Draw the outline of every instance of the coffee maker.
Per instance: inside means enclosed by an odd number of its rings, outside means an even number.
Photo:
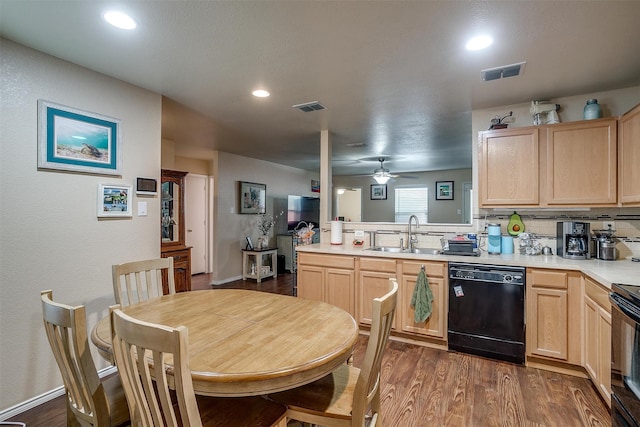
[[[571,259],[591,259],[590,236],[590,224],[583,222],[557,222],[557,243],[556,252],[558,256]]]

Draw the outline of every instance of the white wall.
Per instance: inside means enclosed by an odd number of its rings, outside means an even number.
[[[246,235],[257,237],[253,225],[256,215],[238,214],[238,181],[245,181],[266,184],[267,196],[266,212],[273,214],[273,198],[286,198],[288,194],[305,195],[318,195],[311,192],[311,179],[319,180],[319,174],[264,161],[239,156],[223,152],[217,152],[214,162],[215,180],[215,194],[214,233],[215,238],[214,249],[214,283],[220,283],[239,278],[242,271],[242,259],[241,250],[244,246],[244,239]]]
[[[88,329],[108,313],[108,306],[114,303],[110,265],[131,260],[158,257],[160,253],[159,204],[157,197],[134,199],[133,218],[101,220],[96,219],[98,183],[134,184],[136,176],[160,179],[161,96],[2,39],[0,39],[0,341],[0,411],[63,385],[42,326],[40,290],[53,289],[55,300],[73,305],[87,304]],[[37,170],[37,99],[43,99],[80,109],[121,119],[123,157],[122,178]],[[137,217],[137,200],[148,201],[148,217]],[[98,369],[107,366],[91,346]]]

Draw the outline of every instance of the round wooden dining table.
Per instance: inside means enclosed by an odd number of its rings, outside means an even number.
[[[224,397],[235,397],[267,394],[297,387],[316,380],[330,373],[346,361],[352,352],[358,337],[358,327],[352,316],[340,308],[321,302],[257,291],[222,289],[185,292],[163,296],[123,308],[125,313],[137,319],[173,327],[183,325],[188,328],[188,349],[194,389],[197,394]],[[108,317],[100,320],[92,330],[91,339],[103,357],[112,362],[110,323]]]

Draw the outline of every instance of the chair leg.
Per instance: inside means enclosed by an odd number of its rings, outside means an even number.
[[[67,400],[67,427],[80,427],[81,425],[78,421],[75,415],[71,409],[69,402]]]

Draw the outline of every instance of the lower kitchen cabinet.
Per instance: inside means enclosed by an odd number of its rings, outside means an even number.
[[[362,324],[371,325],[372,321],[372,299],[381,297],[389,292],[389,278],[397,278],[397,263],[395,259],[381,258],[371,258],[361,257],[359,260],[359,269],[357,285],[357,313],[356,320]],[[397,310],[392,325],[392,329],[397,329],[396,321],[398,317]],[[401,298],[399,295],[399,302]]]
[[[174,269],[174,279],[176,292],[191,291],[191,247],[184,247],[170,250],[162,250],[161,255],[162,258],[166,258],[173,257]],[[163,293],[168,294],[168,286],[165,278],[163,280]]]
[[[611,406],[611,305],[608,298],[608,291],[586,276],[584,282],[585,295],[584,300],[584,367],[600,393],[607,403]]]
[[[526,306],[527,310],[526,347],[527,356],[549,358],[575,365],[581,365],[581,338],[582,334],[581,309],[581,273],[570,271],[527,268]]]
[[[402,261],[401,297],[399,301],[400,323],[400,331],[446,340],[447,329],[448,293],[447,262],[416,262]],[[424,265],[429,284],[433,294],[432,313],[425,323],[416,323],[414,319],[415,310],[411,306],[411,301],[420,269]]]
[[[297,293],[298,297],[325,302],[340,307],[355,317],[355,286],[354,257],[338,256],[305,253],[298,253],[297,280]]]

